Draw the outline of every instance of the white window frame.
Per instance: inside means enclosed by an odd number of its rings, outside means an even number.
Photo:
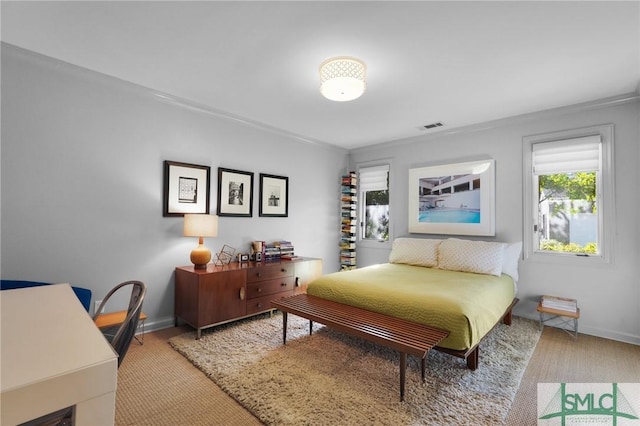
[[[392,227],[393,222],[391,197],[392,163],[390,159],[385,159],[362,163],[357,165],[358,181],[358,202],[357,243],[359,247],[374,248],[388,248],[391,246],[393,239]],[[364,194],[360,187],[360,169],[387,166],[389,170],[388,184],[389,198],[389,239],[386,241],[382,241],[364,238],[364,232],[363,223],[365,215],[365,199]]]
[[[613,162],[614,133],[612,124],[603,125],[523,137],[523,224],[524,228],[523,237],[523,252],[525,260],[550,262],[554,263],[607,264],[611,263],[613,243],[615,218],[615,192]],[[541,143],[567,140],[597,135],[601,138],[601,167],[597,174],[596,201],[598,216],[598,242],[599,254],[586,256],[573,253],[565,253],[539,250],[538,241],[535,235],[534,226],[538,221],[537,178],[533,172],[533,145]]]

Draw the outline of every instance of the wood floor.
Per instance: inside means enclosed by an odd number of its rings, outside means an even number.
[[[116,425],[261,425],[259,421],[227,395],[188,361],[171,348],[167,342],[170,337],[191,330],[187,325],[145,334],[143,346],[134,340],[118,372],[118,386],[116,406]],[[632,345],[580,334],[576,340],[561,330],[546,327],[531,359],[505,424],[522,426],[537,424],[537,383],[615,382],[640,383],[640,346]]]

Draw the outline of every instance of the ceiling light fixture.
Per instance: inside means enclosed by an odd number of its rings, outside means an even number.
[[[353,57],[343,56],[330,58],[321,63],[319,70],[320,78],[320,91],[323,96],[332,101],[350,101],[356,99],[362,95],[366,88],[366,64],[361,60]]]

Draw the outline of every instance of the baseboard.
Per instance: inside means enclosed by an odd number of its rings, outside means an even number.
[[[145,333],[156,331],[168,328],[175,326],[175,319],[172,315],[171,317],[166,317],[162,319],[151,322],[147,320],[145,323],[144,330]],[[143,331],[141,330],[136,334],[139,334]]]
[[[578,331],[579,333],[607,339],[636,345],[640,345],[640,336],[636,336],[628,333],[623,333],[616,331],[608,330],[600,328],[587,326],[584,325],[579,322]],[[526,315],[517,315],[535,321],[539,321],[539,316],[530,314]]]

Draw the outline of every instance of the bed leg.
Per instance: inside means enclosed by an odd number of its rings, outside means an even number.
[[[479,346],[477,346],[469,355],[466,359],[467,367],[471,370],[476,370],[478,366],[479,360]]]
[[[509,326],[512,325],[512,310],[510,309],[505,315],[503,318],[503,322],[504,324]]]

